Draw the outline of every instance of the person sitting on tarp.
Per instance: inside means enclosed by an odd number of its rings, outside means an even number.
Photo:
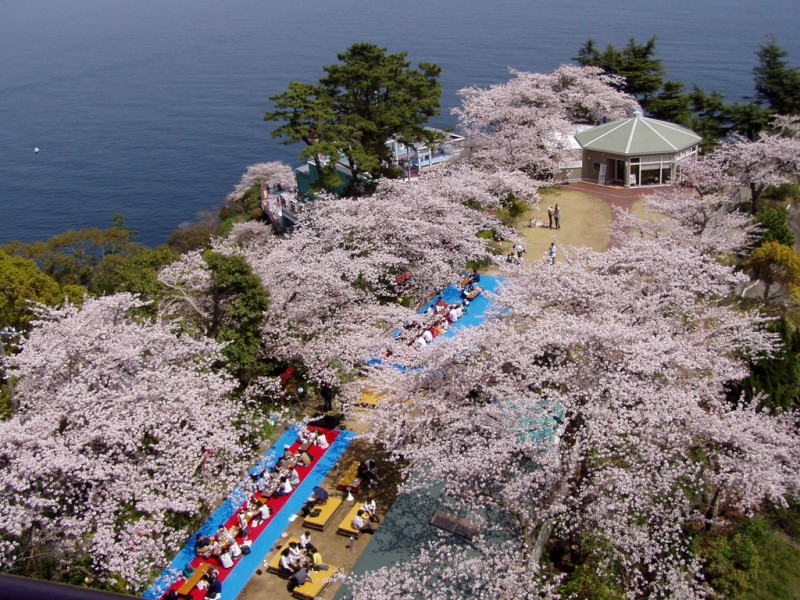
[[[257,480],[256,485],[256,489],[259,493],[263,493],[264,490],[270,485],[271,481],[271,476],[268,472],[264,472],[261,477]]]
[[[368,518],[370,522],[380,522],[380,519],[377,513],[377,506],[375,500],[370,496],[368,496],[366,501],[362,504],[361,511],[365,513]]]
[[[312,546],[309,553],[310,557],[310,561],[312,570],[329,570],[330,566],[324,563],[321,554],[317,549]]]
[[[280,483],[275,493],[277,497],[290,495],[292,493],[293,489],[286,476],[282,476],[280,479]]]
[[[321,432],[317,437],[315,441],[316,445],[318,446],[323,450],[327,449],[330,445],[327,439],[325,434]]]
[[[217,600],[221,597],[222,585],[218,577],[218,572],[215,570],[214,572],[210,571],[206,574],[206,578],[208,581],[208,586],[205,593],[206,600]]]
[[[271,514],[271,509],[269,505],[264,501],[259,507],[256,517],[254,517],[254,526],[257,526],[268,519]]]
[[[298,444],[302,445],[313,440],[315,436],[313,432],[309,430],[306,426],[301,426],[298,431],[297,438]]]
[[[313,547],[311,543],[311,532],[307,530],[300,536],[299,544],[302,549],[307,550],[309,546]]]
[[[214,547],[214,542],[211,537],[202,535],[198,533],[196,536],[195,545],[195,551],[197,555],[207,558],[213,553]]]
[[[295,467],[290,472],[288,476],[288,481],[292,488],[296,488],[300,482],[300,477]]]

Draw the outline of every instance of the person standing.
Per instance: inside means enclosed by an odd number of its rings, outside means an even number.
[[[550,264],[553,265],[555,264],[556,256],[557,251],[556,250],[555,242],[551,242],[549,249],[549,252]]]
[[[553,207],[548,207],[548,216],[549,222],[548,229],[552,229],[553,227],[554,215],[554,211]]]
[[[556,228],[556,229],[560,229],[560,209],[558,204],[556,204],[554,210],[553,216]]]

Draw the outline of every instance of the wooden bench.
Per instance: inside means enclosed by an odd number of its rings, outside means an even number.
[[[337,484],[337,489],[344,491],[349,489],[354,492],[358,492],[362,481],[358,475],[358,470],[360,465],[360,461],[353,461],[346,471],[341,476]]]
[[[349,511],[338,527],[337,534],[348,537],[352,536],[357,539],[361,533],[353,527],[353,520],[362,507],[362,503],[355,503],[353,507]]]
[[[268,562],[267,571],[274,574],[287,578],[289,577],[289,574],[280,567],[281,552],[292,542],[295,542],[299,544],[299,538],[295,537],[289,537],[286,541]]]
[[[465,518],[457,516],[439,509],[434,514],[430,521],[432,525],[451,532],[466,538],[470,539],[479,533],[480,529],[479,527]]]
[[[307,582],[302,585],[295,588],[292,593],[293,597],[303,600],[313,600],[321,595],[330,582],[330,580],[337,569],[334,565],[328,565],[330,569],[321,571],[309,571],[312,581]]]
[[[212,565],[209,563],[201,563],[196,569],[195,571],[177,590],[178,595],[184,597],[189,597],[192,591],[200,580],[204,577],[208,570]]]
[[[342,500],[338,498],[329,498],[325,503],[316,505],[315,509],[321,512],[315,517],[309,516],[305,518],[303,523],[305,527],[321,531],[323,531],[331,521],[341,506]]]
[[[360,399],[355,403],[359,406],[370,408],[374,408],[377,406],[379,399],[384,395],[377,393],[373,392],[369,390],[364,390],[361,394]]]

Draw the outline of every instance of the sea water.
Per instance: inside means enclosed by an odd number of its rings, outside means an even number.
[[[800,11],[796,0],[675,0],[659,3],[570,0],[307,0],[299,3],[282,0],[3,0],[0,4],[0,242],[42,240],[71,228],[111,226],[113,214],[122,214],[144,244],[159,245],[175,227],[195,219],[199,211],[216,211],[248,164],[276,159],[295,164],[300,146],[283,146],[269,136],[274,123],[263,123],[269,96],[283,91],[290,80],[317,81],[324,65],[335,63],[337,54],[356,41],[374,42],[393,52],[407,51],[411,62],[428,61],[442,65],[443,108],[433,125],[455,126],[450,110],[459,103],[457,91],[465,86],[485,86],[508,80],[508,68],[546,72],[571,61],[587,38],[622,46],[633,36],[641,43],[654,35],[668,78],[723,92],[728,100],[740,100],[753,94],[752,74],[758,48],[771,33],[789,54],[790,65],[800,64]]]

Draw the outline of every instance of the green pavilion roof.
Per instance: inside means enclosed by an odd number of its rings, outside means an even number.
[[[702,138],[686,127],[642,116],[633,117],[604,124],[576,134],[575,138],[583,149],[607,152],[622,155],[669,154],[678,152],[699,143]]]

